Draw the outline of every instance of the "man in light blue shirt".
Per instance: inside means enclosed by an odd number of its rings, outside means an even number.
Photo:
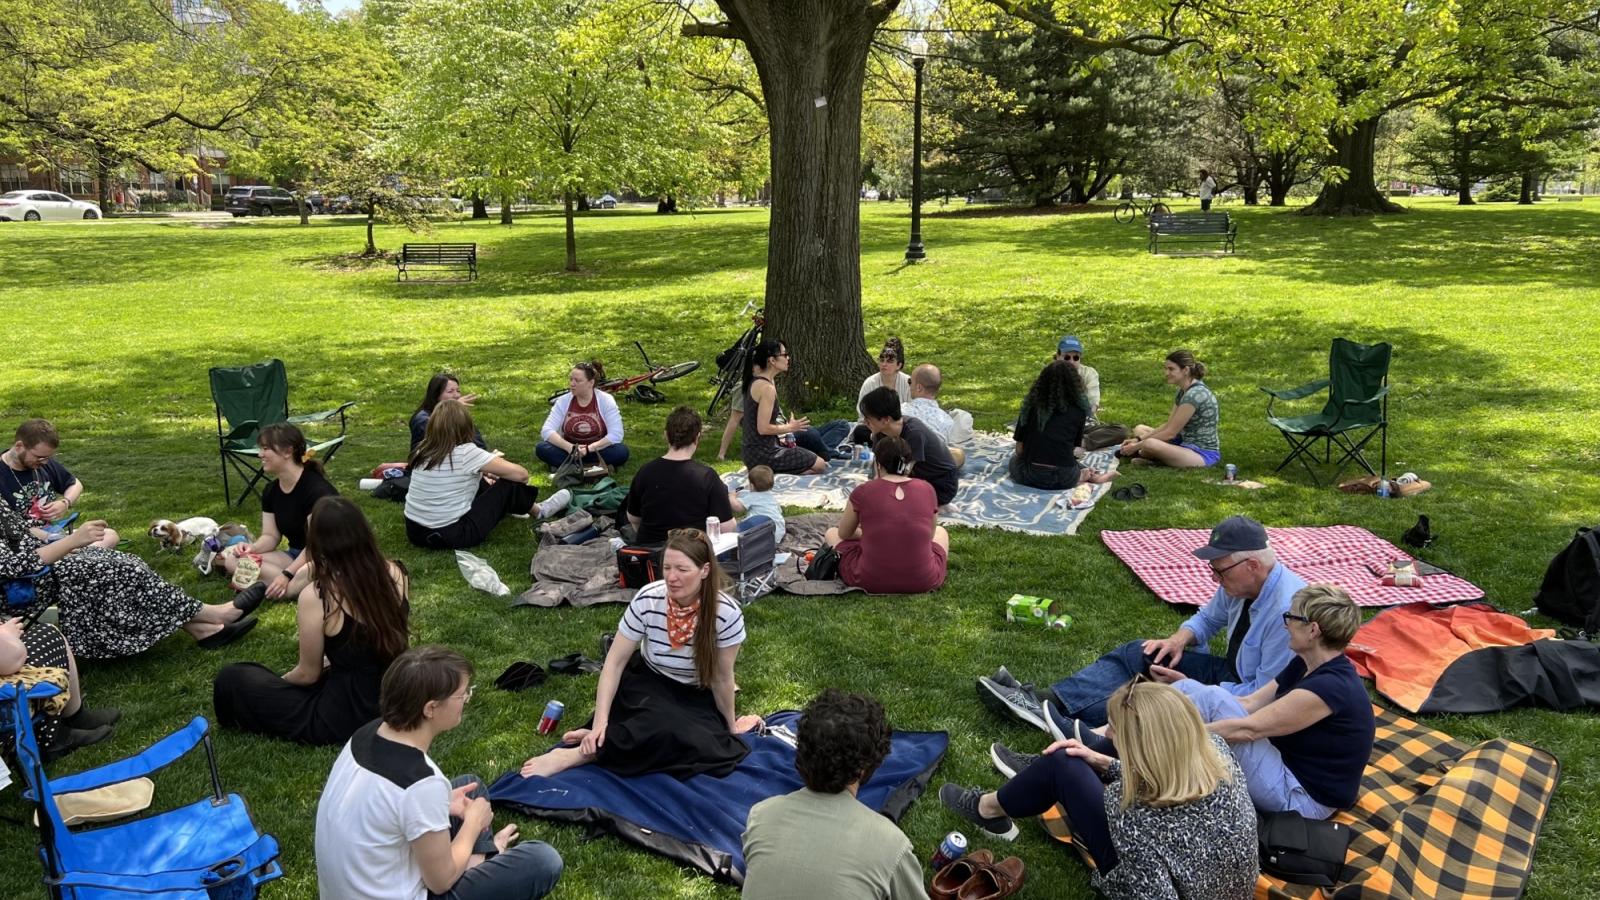
[[[1307,583],[1276,560],[1262,525],[1246,516],[1233,516],[1216,525],[1207,544],[1193,551],[1195,556],[1208,562],[1218,587],[1210,601],[1168,638],[1129,641],[1051,688],[1064,713],[1094,727],[1106,723],[1105,701],[1114,690],[1151,665],[1166,666],[1204,684],[1218,685],[1236,696],[1246,696],[1275,678],[1293,657],[1282,615],[1290,609],[1292,596]],[[1027,709],[1029,693],[991,678],[979,678],[980,698],[986,690],[1016,716],[1050,731],[1047,712],[1035,699],[1035,709]],[[1209,641],[1218,634],[1227,634],[1227,650],[1221,657],[1206,651]]]

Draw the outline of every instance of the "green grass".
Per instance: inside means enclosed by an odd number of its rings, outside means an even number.
[[[864,216],[862,269],[869,345],[899,333],[914,360],[936,360],[946,372],[946,404],[973,410],[981,428],[1001,429],[1061,332],[1080,334],[1103,381],[1106,417],[1156,423],[1171,404],[1159,367],[1166,351],[1189,346],[1213,369],[1227,459],[1270,487],[1252,494],[1207,484],[1210,473],[1138,470],[1148,501],[1101,504],[1078,537],[1046,538],[954,529],[949,582],[936,596],[767,599],[748,610],[751,638],[740,660],[743,711],[794,708],[829,684],[875,693],[900,728],[949,730],[952,747],[935,779],[995,785],[985,749],[996,738],[1030,749],[1041,736],[993,717],[974,701],[971,678],[1001,663],[1040,681],[1063,675],[1125,638],[1167,635],[1182,619],[1142,587],[1097,539],[1099,529],[1202,527],[1240,511],[1274,525],[1356,523],[1394,541],[1420,511],[1433,517],[1440,540],[1428,558],[1474,580],[1505,610],[1524,610],[1549,556],[1600,508],[1594,423],[1600,212],[1590,203],[1531,208],[1421,205],[1405,217],[1330,222],[1240,207],[1242,252],[1234,258],[1151,258],[1137,226],[1118,226],[1106,215],[927,220],[928,264],[904,268],[905,206],[868,207]],[[330,259],[362,247],[353,223],[246,222],[218,228],[177,221],[0,227],[0,304],[9,334],[0,423],[49,415],[64,434],[60,457],[86,482],[85,512],[110,519],[160,571],[210,601],[227,593],[220,580],[201,581],[180,558],[156,555],[142,528],[155,516],[236,516],[222,507],[206,368],[280,356],[291,372],[291,403],[305,411],[357,399],[351,437],[331,471],[346,494],[366,468],[404,454],[406,421],[431,371],[452,368],[480,398],[475,413],[492,444],[527,462],[550,394],[576,358],[628,359],[636,337],[660,360],[710,359],[738,333],[737,309],[764,289],[766,212],[757,210],[660,217],[623,212],[588,215],[578,223],[582,275],[563,275],[559,218],[438,225],[435,239],[479,241],[484,276],[473,286],[396,286],[391,268],[337,268]],[[595,680],[554,678],[545,688],[512,696],[486,684],[513,659],[545,660],[594,645],[621,609],[515,609],[466,587],[450,556],[418,553],[404,541],[400,507],[360,498],[386,548],[412,566],[417,635],[467,650],[482,682],[463,726],[435,746],[442,768],[496,776],[546,744],[532,730],[544,700],[558,697],[580,718],[591,710]],[[1324,376],[1330,338],[1394,342],[1390,471],[1417,470],[1438,487],[1414,501],[1380,502],[1269,475],[1284,453],[1256,385],[1290,386]],[[135,659],[85,665],[89,699],[125,711],[115,740],[79,753],[61,768],[74,770],[131,752],[210,708],[209,683],[221,664],[250,658],[285,670],[294,660],[293,610],[279,603],[249,639],[211,655],[177,634]],[[1564,776],[1539,844],[1530,897],[1593,896],[1600,824],[1600,724],[1594,714],[1529,711],[1428,721],[1466,741],[1501,736],[1537,744],[1561,757]],[[271,896],[315,896],[312,833],[317,792],[336,753],[223,732],[216,741],[225,779],[283,844],[284,877]],[[568,861],[561,897],[733,897],[733,891],[609,838],[585,842],[580,829],[522,820],[523,835],[552,842]],[[1029,896],[1090,897],[1081,867],[1028,827],[1014,849],[1029,864]],[[0,822],[0,896],[40,896],[30,833]],[[1078,624],[1049,635],[1004,624],[1001,604],[1013,591],[1065,599]],[[483,550],[515,590],[525,588],[532,541],[523,523],[507,522]],[[921,855],[957,823],[927,795],[902,822]],[[659,453],[666,406],[625,407],[637,460]],[[663,386],[672,399],[704,406],[710,387],[698,375]],[[158,802],[192,799],[202,780],[193,766],[158,794]],[[13,790],[0,796],[0,816],[24,812]],[[396,248],[407,236],[385,229],[379,242]]]

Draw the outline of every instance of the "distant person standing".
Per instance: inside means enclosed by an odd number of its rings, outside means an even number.
[[[1217,184],[1213,176],[1206,169],[1200,169],[1199,194],[1202,212],[1209,211],[1212,203],[1213,196],[1216,190]]]

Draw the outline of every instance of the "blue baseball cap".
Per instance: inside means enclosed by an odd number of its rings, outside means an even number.
[[[1258,522],[1246,516],[1236,515],[1224,520],[1213,528],[1207,544],[1192,551],[1195,557],[1205,560],[1215,560],[1236,552],[1260,550],[1268,546],[1267,534],[1264,527]]]
[[[1079,338],[1072,335],[1062,337],[1058,344],[1058,353],[1075,352],[1082,354],[1083,350],[1083,345]]]

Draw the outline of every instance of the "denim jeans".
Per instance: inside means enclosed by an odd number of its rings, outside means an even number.
[[[825,460],[829,460],[838,456],[837,449],[850,435],[851,423],[841,420],[833,420],[820,428],[814,427],[795,433],[796,444],[801,448],[809,450]]]
[[[429,893],[430,900],[536,900],[553,890],[563,871],[563,862],[556,850],[544,842],[530,841],[520,843],[501,853],[496,853],[491,829],[485,829],[477,838],[472,852],[490,857],[466,871],[449,890],[443,893]],[[481,780],[475,775],[464,775],[452,780],[453,787],[476,783],[476,789],[469,793],[469,797],[487,797],[487,792]],[[461,820],[451,817],[451,839],[455,837],[462,824]]]
[[[1145,668],[1144,640],[1135,640],[1122,645],[1073,675],[1053,685],[1052,690],[1065,711],[1089,725],[1097,727],[1106,724],[1106,702],[1112,693]],[[1203,684],[1214,684],[1234,680],[1236,676],[1226,659],[1214,656],[1194,646],[1185,651],[1175,669]]]
[[[630,458],[630,451],[625,444],[611,444],[587,455],[582,462],[592,464],[602,460],[614,469],[621,468]],[[535,448],[536,456],[544,463],[552,468],[559,467],[571,454],[546,441],[540,441]]]
[[[1337,810],[1314,801],[1285,764],[1276,746],[1267,738],[1228,745],[1244,774],[1251,798],[1258,809],[1269,812],[1292,810],[1312,819],[1326,819]],[[1222,688],[1201,684],[1192,680],[1175,682],[1176,687],[1193,701],[1205,723],[1248,715],[1238,698]]]

